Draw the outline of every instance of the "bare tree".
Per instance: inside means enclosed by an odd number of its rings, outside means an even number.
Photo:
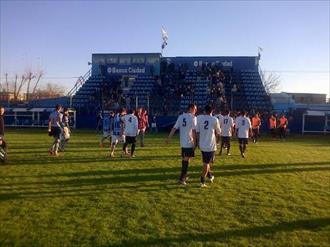
[[[14,100],[17,100],[18,95],[17,94],[17,88],[18,74],[15,75],[14,88],[13,92],[14,94]]]
[[[58,84],[48,83],[47,82],[46,88],[45,90],[49,93],[49,97],[55,97],[64,96],[65,90],[66,89],[62,87],[57,85]]]
[[[26,97],[26,101],[30,100],[29,99],[29,95],[31,80],[35,78],[35,76],[31,73],[33,72],[29,72],[27,76],[27,86]]]
[[[40,80],[43,75],[43,71],[39,71],[38,77],[36,82],[33,88],[32,94],[35,94],[36,90]]]
[[[33,94],[33,98],[36,99],[54,98],[64,96],[65,90],[65,88],[57,85],[58,84],[52,83],[48,83],[44,86],[46,87],[36,89],[35,93]]]
[[[279,88],[281,81],[281,76],[273,72],[267,72],[261,69],[260,68],[259,72],[261,79],[267,94],[269,95],[269,94],[277,92]]]
[[[16,97],[17,99],[19,95],[21,90],[24,85],[26,81],[26,77],[23,75],[22,74],[21,80],[19,84],[18,88],[16,92]]]

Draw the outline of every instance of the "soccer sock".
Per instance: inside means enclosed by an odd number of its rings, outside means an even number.
[[[223,147],[224,147],[224,143],[222,141],[221,145],[219,154],[220,153],[221,155],[222,151]]]
[[[133,155],[135,150],[136,145],[134,142],[131,147],[131,155]]]
[[[55,139],[51,147],[51,151],[54,152],[56,151],[56,145],[57,141]]]
[[[182,160],[182,166],[180,180],[182,180],[186,177],[188,169],[189,162],[184,160]]]
[[[128,144],[125,142],[123,146],[123,151],[126,152],[126,149]]]
[[[141,134],[141,145],[144,145],[144,139],[145,133],[143,131]]]
[[[205,183],[205,179],[202,175],[200,179],[200,180],[203,185]]]
[[[240,152],[243,153],[242,145],[239,145]]]
[[[227,155],[229,153],[230,149],[230,143],[228,143],[227,146]]]
[[[59,142],[56,142],[55,145],[54,150],[55,148],[54,152],[57,153],[58,151],[59,146]]]
[[[213,175],[210,171],[207,173],[207,177],[210,179]]]
[[[243,148],[243,153],[245,153],[246,149],[246,145],[243,145],[243,146],[242,150]]]

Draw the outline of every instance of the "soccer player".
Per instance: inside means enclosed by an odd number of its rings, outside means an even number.
[[[48,130],[49,136],[53,136],[54,140],[49,150],[49,154],[53,156],[58,156],[58,150],[60,142],[60,137],[62,130],[62,118],[61,109],[62,109],[61,105],[56,105],[55,110],[50,114],[48,124]]]
[[[205,180],[207,175],[212,183],[214,179],[210,169],[210,164],[213,164],[215,152],[217,148],[216,145],[216,135],[220,136],[221,132],[218,118],[212,116],[213,111],[212,106],[208,105],[205,108],[205,114],[197,116],[197,126],[196,130],[197,134],[197,142],[199,143],[199,147],[202,153],[203,169],[200,180],[201,184],[201,187],[207,187]]]
[[[111,137],[111,132],[110,134],[111,128],[111,113],[109,114],[105,114],[103,118],[102,116],[103,122],[103,136],[101,137],[99,146],[102,148],[104,147],[104,141],[109,138]]]
[[[281,118],[279,120],[279,131],[280,139],[285,140],[286,136],[286,131],[288,123],[288,119],[286,118],[284,114],[282,114]]]
[[[220,111],[219,114],[215,114],[214,116],[219,120],[219,124],[220,124],[224,116],[223,117],[223,112]],[[220,144],[221,146],[221,138],[219,137],[217,137],[217,144]],[[223,147],[223,148],[227,148],[225,144]],[[221,153],[221,150],[220,151]]]
[[[145,132],[148,126],[148,118],[147,111],[141,108],[139,108],[137,113],[138,123],[138,127],[139,131],[138,135],[140,136],[140,143],[141,147],[144,147],[144,140]]]
[[[230,117],[230,113],[229,110],[225,110],[224,112],[224,116],[219,120],[221,132],[221,143],[219,155],[222,155],[222,151],[223,147],[226,147],[227,149],[227,154],[228,156],[231,155],[230,152],[230,143],[233,130],[234,126],[234,121],[232,117]]]
[[[274,112],[269,119],[269,127],[272,138],[273,140],[276,136],[277,122],[276,114]]]
[[[125,142],[123,146],[123,154],[126,155],[130,155],[131,158],[135,157],[134,153],[136,145],[136,137],[138,133],[138,120],[136,116],[134,114],[134,110],[129,110],[128,114],[123,116],[122,119],[124,126],[123,131],[124,129],[123,133],[125,136]],[[127,147],[130,143],[131,145],[131,150],[130,154],[128,153],[127,148]]]
[[[60,142],[59,151],[64,151],[65,145],[69,142],[70,136],[69,116],[69,112],[68,108],[64,108],[63,110],[62,125],[63,127],[61,135]]]
[[[260,133],[261,120],[259,114],[260,113],[256,113],[254,117],[252,119],[252,134],[253,142],[256,143],[257,143]]]
[[[123,134],[122,136],[123,130],[123,126],[121,118],[124,111],[123,109],[119,109],[113,118],[112,125],[111,145],[110,152],[110,157],[114,157],[114,151],[116,146],[120,140],[123,141],[124,141],[125,138]]]
[[[194,157],[194,151],[196,144],[196,129],[197,123],[195,115],[197,111],[197,106],[194,104],[190,104],[186,113],[181,114],[178,118],[167,139],[166,138],[166,143],[168,143],[174,134],[176,130],[180,130],[180,143],[181,149],[182,163],[181,174],[179,180],[179,184],[186,185],[188,167],[191,158]]]
[[[237,134],[239,143],[239,147],[242,158],[245,158],[246,145],[248,144],[249,133],[251,136],[252,131],[251,127],[252,127],[250,119],[247,116],[247,112],[243,110],[240,114],[235,120],[235,127],[237,131]]]

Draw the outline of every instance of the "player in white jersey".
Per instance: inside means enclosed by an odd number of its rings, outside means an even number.
[[[180,131],[180,141],[182,161],[181,176],[180,174],[179,183],[185,185],[186,185],[188,167],[191,158],[194,157],[194,152],[196,144],[196,127],[197,123],[195,115],[197,111],[197,108],[195,104],[189,104],[187,113],[184,113],[179,116],[166,141],[168,144],[177,129]]]
[[[112,119],[113,119],[111,123],[112,131],[111,140],[110,157],[114,157],[114,152],[115,148],[119,141],[124,141],[123,129],[122,116],[122,115],[124,111],[123,109],[119,109]]]
[[[227,149],[227,155],[230,155],[230,143],[233,130],[234,126],[234,121],[232,117],[230,117],[230,113],[229,110],[225,110],[224,113],[224,115],[222,117],[219,121],[221,130],[221,143],[219,155],[223,154],[222,153],[222,150],[225,146]]]
[[[252,127],[250,119],[247,117],[247,113],[246,111],[242,111],[240,115],[235,120],[235,127],[236,129],[239,142],[239,146],[240,152],[242,157],[245,158],[246,145],[248,144],[249,133],[251,136],[252,132]]]
[[[113,120],[113,113],[111,112],[109,113],[105,113],[103,119],[103,125],[102,123],[103,129],[103,134],[100,140],[100,141],[99,145],[102,149],[104,145],[104,141],[109,138],[110,140],[111,136],[111,124]],[[110,142],[111,144],[111,139]]]
[[[128,155],[130,155],[131,158],[134,157],[134,153],[136,145],[136,137],[138,133],[138,120],[136,116],[134,114],[134,110],[130,110],[126,116],[125,114],[122,118],[123,126],[124,126],[123,130],[124,130],[123,134],[125,135],[125,142],[123,146],[123,154]],[[130,154],[128,153],[127,148],[128,144],[131,144],[131,149]]]
[[[197,126],[196,130],[197,134],[197,138],[202,155],[203,165],[203,169],[200,180],[201,182],[201,187],[208,187],[205,183],[206,176],[210,177],[211,182],[213,182],[214,177],[211,173],[210,168],[210,164],[213,164],[215,152],[217,148],[216,145],[216,137],[220,135],[221,131],[218,118],[212,116],[213,111],[212,106],[208,105],[205,108],[205,114],[197,116]]]
[[[50,114],[48,122],[48,132],[49,136],[53,136],[54,138],[54,140],[50,148],[49,153],[50,155],[54,156],[58,156],[58,151],[60,143],[60,137],[62,130],[63,126],[61,110],[62,109],[61,105],[56,105],[55,110]]]
[[[224,116],[223,115],[221,111],[217,114],[214,114],[214,115],[219,121],[220,124]],[[218,145],[221,141],[220,137],[218,137],[217,139],[217,143]]]

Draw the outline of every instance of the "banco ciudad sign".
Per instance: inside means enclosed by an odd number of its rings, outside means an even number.
[[[112,67],[108,67],[107,72],[110,74],[142,74],[146,73],[146,68],[144,67],[130,67],[124,68]]]

